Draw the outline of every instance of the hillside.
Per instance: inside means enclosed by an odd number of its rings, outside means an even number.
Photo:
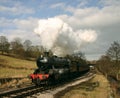
[[[11,57],[3,55],[0,55],[0,78],[11,77],[25,77],[32,73],[33,73],[33,72],[36,67],[36,62],[34,61],[23,60],[21,59]]]

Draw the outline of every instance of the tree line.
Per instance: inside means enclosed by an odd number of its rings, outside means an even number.
[[[108,48],[104,55],[102,55],[98,61],[96,63],[98,70],[104,74],[105,76],[109,76],[110,75],[116,77],[117,79],[119,74],[119,80],[120,78],[120,43],[118,41],[114,41],[110,46],[109,48],[108,46]]]
[[[0,36],[0,53],[3,55],[7,55],[16,57],[25,59],[29,59],[30,60],[31,58],[34,59],[38,58],[40,55],[44,55],[44,53],[46,50],[43,46],[35,45],[34,46],[30,40],[25,40],[22,44],[22,40],[18,37],[14,38],[10,43],[7,38],[8,37],[2,36]],[[66,55],[66,58],[73,59],[71,60],[76,60],[82,63],[82,64],[86,64],[86,61],[85,54],[81,52],[78,52],[78,53],[70,55]],[[51,50],[49,50],[49,53],[51,57],[53,54]]]
[[[33,41],[27,40],[25,40],[22,44],[22,40],[18,37],[14,38],[10,43],[7,38],[8,37],[2,36],[0,36],[0,53],[3,54],[11,55],[18,56],[24,58],[35,58],[42,54],[45,49],[41,46],[37,45],[33,45],[32,42]]]

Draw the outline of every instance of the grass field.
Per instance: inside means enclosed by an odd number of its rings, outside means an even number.
[[[3,55],[0,55],[0,78],[11,77],[25,77],[32,73],[33,73],[34,69],[37,68],[36,63],[35,61],[31,61],[19,59]]]
[[[113,97],[109,97],[110,93],[110,87],[109,83],[106,78],[102,75],[96,75],[95,78],[92,79],[92,80],[85,83],[83,83],[77,86],[73,87],[73,89],[69,91],[59,98],[111,98]],[[86,84],[92,83],[97,81],[98,83],[99,81],[99,86],[94,88],[93,90],[87,89],[92,86],[90,84],[89,86]]]

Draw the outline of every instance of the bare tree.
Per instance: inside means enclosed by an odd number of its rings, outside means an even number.
[[[85,60],[85,54],[82,52],[77,52],[79,53],[75,53],[74,56]]]
[[[28,51],[32,44],[33,43],[29,40],[25,40],[23,44],[25,51]]]
[[[96,66],[100,72],[101,72],[105,75],[107,75],[110,71],[111,73],[110,69],[112,64],[111,65],[111,61],[109,57],[105,55],[102,55],[98,61],[96,62],[97,64],[97,66]]]
[[[41,52],[40,51],[39,46],[31,46],[29,52],[30,50],[31,57],[35,58],[40,56]]]
[[[4,52],[7,52],[8,54],[10,45],[9,43],[8,40],[5,36],[0,36],[0,52],[1,50],[3,55]]]
[[[116,41],[114,41],[109,48],[106,53],[107,56],[111,58],[111,60],[115,61],[117,65],[120,59],[120,44]]]
[[[31,48],[30,50],[32,43],[30,40],[25,40],[23,44],[23,45],[25,52],[24,56],[26,57],[30,57],[31,55]]]
[[[19,38],[15,38],[11,43],[11,48],[13,52],[14,53],[19,55],[23,55],[24,50],[23,47],[22,42],[21,44],[21,39]]]

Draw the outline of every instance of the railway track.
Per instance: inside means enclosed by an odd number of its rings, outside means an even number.
[[[5,97],[12,98],[18,98],[19,96],[19,98],[24,96],[28,96],[28,94],[34,91],[34,92],[39,89],[42,89],[35,86],[36,85],[32,85],[30,86],[25,87],[17,89],[16,89],[5,91],[1,93],[0,94],[0,98],[5,98],[3,97],[7,98]]]
[[[93,76],[95,74],[93,73],[87,72],[89,73],[87,73],[84,75],[75,79],[68,81],[63,83],[63,82],[59,84],[48,87],[39,87],[34,85],[28,86],[25,87],[12,90],[4,91],[5,92],[0,92],[0,98],[23,98],[24,96],[24,98],[28,96],[31,96],[40,92],[42,92],[49,89],[49,90],[52,89],[60,87],[61,85],[65,85],[72,82],[82,79],[88,78]]]

